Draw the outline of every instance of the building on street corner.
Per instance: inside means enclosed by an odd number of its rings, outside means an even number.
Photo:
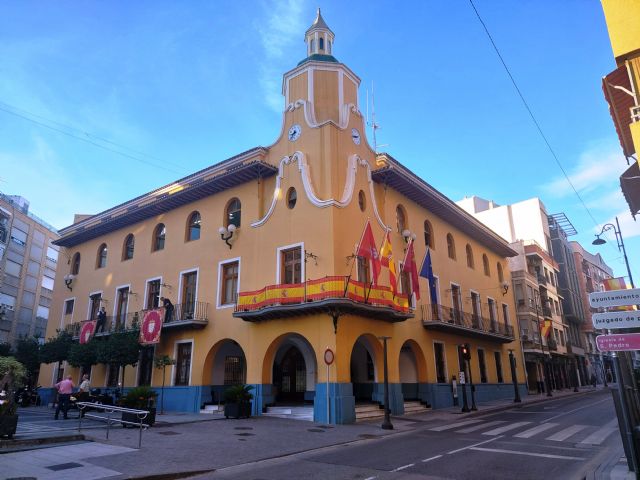
[[[278,405],[307,406],[316,422],[349,423],[359,419],[362,406],[383,404],[383,337],[387,337],[391,413],[400,415],[408,408],[445,407],[454,404],[450,381],[465,369],[458,345],[471,345],[470,372],[477,402],[514,396],[508,350],[515,352],[519,386],[525,392],[525,378],[514,306],[508,260],[517,254],[509,244],[388,154],[377,154],[368,144],[358,92],[360,78],[334,56],[336,38],[319,13],[305,34],[306,56],[282,78],[283,116],[280,136],[269,147],[257,147],[62,229],[57,243],[72,261],[60,263],[47,337],[55,336],[57,328],[68,329],[77,340],[86,322],[96,319],[101,306],[105,308],[104,329],[95,333],[92,341],[100,342],[119,331],[133,328],[166,297],[174,308],[164,319],[158,343],[142,348],[137,365],[123,373],[116,365],[93,365],[92,386],[162,385],[162,370],[153,369],[153,355],[170,355],[177,363],[167,369],[164,409],[197,412],[206,403],[218,403],[226,386],[243,383],[254,386],[253,415],[259,415]],[[60,372],[51,365],[42,365],[40,385],[50,385]],[[328,348],[336,355],[329,369],[323,359]],[[428,250],[433,274],[422,266]],[[81,371],[64,364],[77,381]]]
[[[0,343],[7,342],[13,344],[21,337],[44,337],[46,331],[52,299],[59,247],[52,243],[58,238],[57,231],[43,220],[29,212],[29,203],[25,198],[15,195],[7,195],[0,193]]]

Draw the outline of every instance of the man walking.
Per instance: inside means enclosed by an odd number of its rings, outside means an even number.
[[[59,420],[59,413],[62,408],[63,414],[63,418],[68,419],[67,413],[69,406],[69,402],[71,394],[73,390],[74,386],[71,375],[68,375],[66,378],[54,385],[58,392],[58,401],[55,413],[55,420]]]

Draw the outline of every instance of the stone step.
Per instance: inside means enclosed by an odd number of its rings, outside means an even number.
[[[266,408],[268,410],[262,415],[266,416],[280,418],[287,418],[296,420],[313,421],[314,413],[314,408],[311,406],[306,406],[302,407],[298,406],[274,406]]]

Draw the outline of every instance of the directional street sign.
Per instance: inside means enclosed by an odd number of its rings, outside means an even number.
[[[629,334],[622,334],[600,335],[596,337],[597,348],[602,352],[613,351],[625,351],[640,350],[640,333],[631,333]]]
[[[601,313],[596,313],[592,314],[592,322],[594,327],[598,329],[611,329],[632,328],[636,328],[640,327],[640,311],[636,310],[629,310],[625,311],[620,311]]]
[[[596,308],[601,307],[608,308],[606,307],[627,306],[640,304],[640,288],[634,289],[624,289],[599,292],[593,292],[589,294],[589,303],[591,307]]]

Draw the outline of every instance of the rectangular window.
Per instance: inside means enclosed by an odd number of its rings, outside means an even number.
[[[147,293],[145,309],[153,309],[159,307],[159,302],[161,285],[161,281],[159,280],[154,280],[147,283]]]
[[[54,263],[57,263],[58,255],[58,250],[54,249],[53,247],[49,246],[47,249],[47,255],[46,253],[47,260],[48,260]]]
[[[16,297],[4,293],[0,293],[0,305],[3,305],[11,308],[12,310],[15,306],[16,300]]]
[[[189,384],[190,371],[191,357],[192,343],[180,343],[177,347],[177,360],[175,370],[175,379],[174,386],[185,386]]]
[[[53,278],[52,278],[44,276],[42,278],[41,286],[44,288],[51,290],[53,290],[54,282]]]
[[[98,293],[90,295],[90,314],[89,318],[90,320],[95,319],[97,319],[97,316],[99,309],[101,301],[101,293]]]
[[[501,352],[494,352],[494,353],[496,368],[497,379],[498,383],[503,383],[502,360],[501,356]]]
[[[5,263],[5,272],[10,275],[17,277],[21,277],[21,265],[7,259]]]
[[[236,385],[245,383],[244,372],[245,371],[243,357],[239,356],[226,356],[224,363],[224,385]]]
[[[182,279],[181,306],[182,319],[193,319],[194,317],[196,301],[197,281],[197,272],[191,272],[183,274]]]
[[[69,315],[73,314],[75,300],[73,299],[69,299],[65,301],[64,308],[64,315]]]
[[[220,304],[222,305],[235,304],[237,299],[238,289],[239,263],[237,261],[222,265],[221,294]]]
[[[294,248],[281,251],[281,283],[286,284],[292,284],[301,283],[302,280],[301,275],[302,266],[301,259],[301,247],[296,247]]]
[[[445,359],[445,353],[444,344],[436,342],[434,344],[434,350],[436,371],[437,383],[446,383],[447,379]]]
[[[480,373],[480,377],[481,383],[487,383],[487,371],[486,366],[485,353],[483,349],[478,349],[478,361]]]
[[[359,281],[365,284],[371,284],[370,265],[368,258],[357,256],[358,277],[358,281]]]
[[[560,331],[560,342],[562,346],[565,346],[565,341],[564,332],[562,331]]]
[[[48,320],[49,314],[49,307],[39,306],[38,305],[36,313],[37,317],[46,320]]]
[[[11,231],[11,240],[15,243],[22,246],[25,246],[27,241],[27,233],[14,227],[13,227]]]

